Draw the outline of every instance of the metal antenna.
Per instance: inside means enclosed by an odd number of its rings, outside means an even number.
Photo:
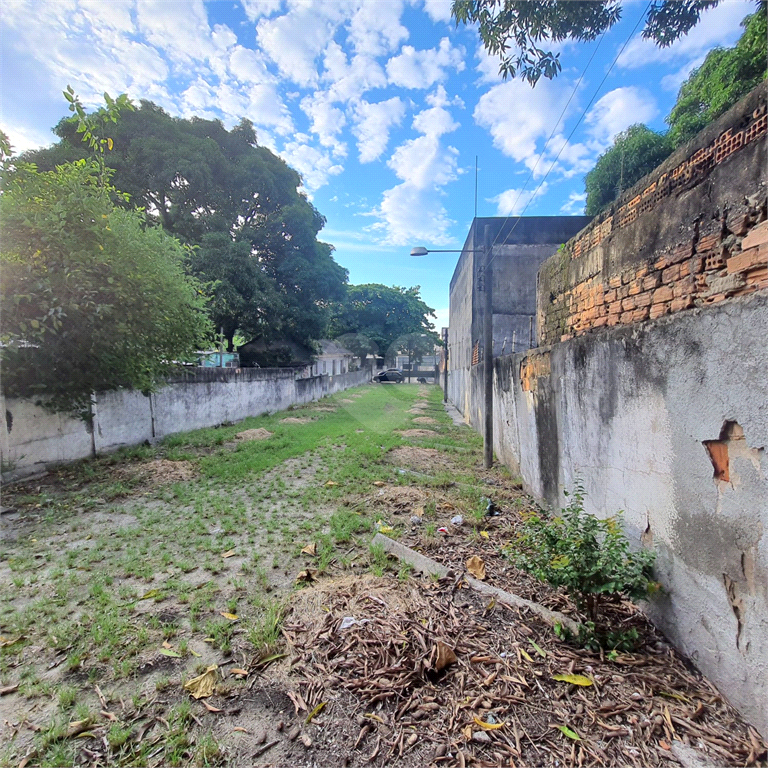
[[[475,175],[475,183],[474,206],[474,217],[477,218],[477,208],[478,186],[478,157],[476,154]]]

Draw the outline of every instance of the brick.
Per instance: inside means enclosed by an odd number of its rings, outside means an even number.
[[[662,275],[662,283],[667,284],[672,283],[676,281],[680,278],[681,269],[679,264],[675,264],[663,270]]]
[[[620,321],[620,315],[610,315],[607,319],[607,326],[610,326],[609,327],[618,325]]]
[[[617,297],[617,292],[614,288],[614,290],[609,290],[605,292],[604,297],[606,303],[610,303],[616,301]]]
[[[718,303],[722,301],[727,297],[725,293],[716,293],[718,294],[713,294],[705,298],[704,301],[707,305],[708,304]]]
[[[620,316],[620,320],[621,324],[631,324],[634,311],[624,311]]]
[[[646,265],[637,270],[635,274],[635,279],[641,279],[647,275],[649,271],[649,267]]]
[[[635,279],[629,283],[629,287],[628,296],[634,296],[638,294],[643,290],[642,285],[642,279]]]
[[[666,302],[670,301],[674,298],[673,294],[673,290],[671,286],[663,286],[656,290],[653,294],[653,304],[658,304],[662,302]]]
[[[749,214],[742,214],[735,217],[728,225],[729,230],[734,234],[738,236],[742,236],[746,234],[749,228],[750,218]]]
[[[692,296],[682,296],[684,297],[677,298],[672,301],[670,305],[670,311],[675,312],[687,309],[693,306],[693,300]]]
[[[694,251],[692,241],[676,246],[668,257],[669,265],[679,263],[691,257]]]
[[[768,268],[753,270],[747,273],[746,280],[748,286],[760,289],[768,287]]]
[[[691,265],[690,261],[685,261],[680,264],[680,277],[685,278],[691,274]]]
[[[601,317],[596,319],[593,324],[593,328],[597,328],[605,326],[608,322],[609,319],[606,315],[605,317]]]
[[[647,292],[642,293],[635,297],[635,307],[640,308],[650,306],[652,302],[652,293],[647,291]]]
[[[629,296],[629,285],[622,285],[617,291],[617,296],[619,299],[623,299]]]
[[[670,263],[667,257],[663,256],[656,261],[653,266],[657,270],[662,270],[668,267]]]
[[[692,294],[694,292],[696,283],[694,277],[687,277],[677,282],[673,287],[673,297],[678,298],[683,296]]]
[[[721,231],[717,231],[700,237],[696,245],[697,252],[700,253],[711,250],[720,244],[721,240]]]
[[[642,308],[635,309],[632,315],[632,321],[633,323],[645,321],[645,320],[649,319],[650,307],[646,307]]]
[[[768,219],[752,229],[745,237],[741,243],[742,251],[743,251],[756,246],[768,243]]]
[[[623,285],[627,285],[631,282],[632,278],[632,274],[627,272],[622,274],[622,283]]]
[[[618,315],[621,311],[621,301],[617,301],[610,303],[608,307],[608,311],[609,315]]]
[[[652,290],[658,287],[661,283],[661,273],[657,271],[649,275],[643,279],[643,290],[645,291]]]
[[[757,268],[763,267],[768,264],[768,246],[759,246],[747,249],[727,260],[727,270],[729,274],[744,272]]]
[[[605,301],[605,295],[601,290],[595,295],[594,300],[595,306],[600,307],[604,305]]]
[[[626,311],[630,310],[634,310],[636,306],[634,297],[629,297],[622,300],[621,304],[622,310]]]
[[[669,303],[665,302],[664,303],[654,304],[650,309],[649,315],[650,319],[655,319],[669,312]]]
[[[617,276],[615,277],[611,277],[608,282],[610,289],[618,289],[622,283],[621,276]]]

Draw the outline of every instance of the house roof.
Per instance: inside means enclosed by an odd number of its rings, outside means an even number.
[[[318,342],[321,349],[320,356],[345,357],[355,357],[356,354],[345,348],[333,340],[322,339]]]

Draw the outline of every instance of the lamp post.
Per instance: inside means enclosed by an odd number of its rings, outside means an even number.
[[[492,308],[492,262],[489,225],[484,225],[483,244],[481,248],[468,249],[467,253],[482,253],[482,290],[484,294],[483,311],[483,383],[484,405],[483,444],[483,466],[487,469],[491,467],[493,462],[493,331]],[[411,256],[417,257],[424,256],[430,253],[462,253],[464,250],[455,250],[429,249],[419,246],[411,249]],[[444,401],[447,401],[447,346],[446,348],[446,371],[444,381]]]

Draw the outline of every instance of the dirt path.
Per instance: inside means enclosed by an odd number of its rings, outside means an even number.
[[[415,385],[362,387],[308,406],[226,427],[173,436],[155,448],[142,447],[60,469],[38,480],[5,488],[3,506],[15,510],[0,517],[0,765],[217,765],[568,765],[674,763],[673,741],[686,740],[707,759],[734,764],[754,763],[763,747],[710,686],[686,666],[628,603],[623,609],[643,640],[638,652],[610,659],[565,645],[530,616],[487,604],[460,586],[462,565],[472,553],[485,558],[489,581],[567,612],[576,611],[566,598],[512,569],[500,551],[529,501],[503,469],[482,472],[480,438],[445,415],[439,389]],[[440,582],[418,579],[369,543],[378,528],[456,568],[456,576]],[[552,681],[558,671],[591,675],[593,683],[584,689]],[[183,686],[197,676],[211,688],[198,700]],[[456,662],[437,670],[440,643],[456,652]],[[485,497],[492,495],[503,515],[485,519]]]

